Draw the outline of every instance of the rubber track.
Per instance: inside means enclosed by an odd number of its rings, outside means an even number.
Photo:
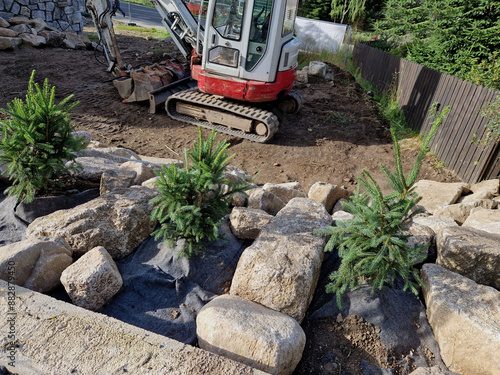
[[[260,143],[264,143],[271,139],[274,134],[278,131],[279,122],[277,117],[272,112],[253,107],[226,99],[220,99],[212,95],[201,92],[198,90],[186,90],[172,95],[168,99],[165,107],[168,113],[172,118],[198,126],[216,130],[220,132]],[[214,109],[224,111],[243,118],[255,120],[264,123],[268,129],[268,134],[265,136],[260,136],[254,133],[246,133],[240,130],[231,129],[223,125],[212,124],[204,120],[199,120],[183,114],[176,113],[176,101],[181,101]]]

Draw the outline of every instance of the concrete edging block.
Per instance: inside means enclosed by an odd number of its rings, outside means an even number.
[[[0,365],[6,366],[8,370],[20,374],[40,374],[49,375],[73,373],[84,374],[116,374],[126,372],[137,374],[154,374],[187,375],[206,374],[247,375],[265,375],[266,373],[214,354],[128,324],[102,314],[93,312],[7,282],[0,279],[0,304],[6,313],[0,328],[0,341],[3,349],[0,353]],[[9,366],[10,359],[11,339],[9,335],[15,336],[15,367]],[[14,319],[9,324],[8,318]]]

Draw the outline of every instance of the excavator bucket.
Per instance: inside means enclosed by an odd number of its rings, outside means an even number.
[[[112,82],[117,89],[119,94],[125,103],[150,100],[150,93],[160,90],[180,80],[190,77],[190,70],[187,63],[183,63],[174,59],[160,62],[161,63],[144,64],[138,67],[120,73],[121,77]]]

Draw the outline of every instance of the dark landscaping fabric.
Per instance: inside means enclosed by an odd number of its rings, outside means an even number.
[[[17,199],[13,197],[6,197],[2,194],[0,194],[0,246],[6,245],[26,239],[25,234],[27,224],[15,215],[15,211],[14,211],[17,201]]]
[[[78,193],[53,197],[46,197],[36,198],[31,204],[17,203],[17,197],[6,197],[3,193],[6,187],[0,184],[0,246],[20,241],[26,239],[25,232],[28,225],[38,217],[44,216],[61,209],[67,209],[75,207],[99,196],[99,189],[91,189]]]
[[[190,260],[183,258],[176,259],[176,250],[152,238],[144,242],[135,253],[117,263],[124,282],[122,290],[100,312],[126,322],[184,343],[193,345],[197,342],[195,320],[196,316],[203,306],[216,296],[227,292],[239,258],[244,249],[249,244],[234,238],[226,222],[221,229],[228,240],[207,245],[205,256],[194,257]]]
[[[379,337],[386,347],[391,350],[397,355],[415,350],[415,354],[411,359],[416,366],[427,367],[423,347],[427,347],[434,355],[436,364],[445,369],[440,357],[438,345],[426,317],[425,308],[417,296],[408,291],[384,286],[381,291],[377,289],[371,294],[371,286],[365,285],[357,290],[344,293],[342,300],[342,310],[338,307],[335,294],[326,293],[325,288],[330,281],[328,275],[339,267],[340,261],[336,252],[325,253],[318,285],[305,319],[312,321],[328,318],[336,318],[339,313],[344,317],[351,315],[359,316],[368,322],[380,327]]]
[[[237,263],[241,254],[251,242],[238,240],[231,232],[226,218],[220,230],[227,240],[207,245],[206,255],[195,257],[190,260],[183,258],[176,259],[176,249],[171,249],[165,244],[150,238],[141,244],[137,251],[117,263],[124,282],[122,289],[100,312],[128,323],[191,345],[197,343],[195,321],[196,315],[204,305],[216,296],[228,292]],[[49,214],[59,209],[67,209],[99,196],[98,190],[94,189],[70,196],[63,196],[52,199],[42,198],[29,205],[18,205],[16,197],[7,197],[2,194],[6,186],[0,186],[0,246],[24,240],[27,226],[37,217]],[[71,302],[63,287],[61,286],[48,294],[67,302]]]

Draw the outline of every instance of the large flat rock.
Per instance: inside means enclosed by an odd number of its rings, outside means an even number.
[[[216,298],[207,304],[199,313],[197,319],[197,334],[200,347],[204,349],[276,375],[291,375],[301,358],[306,340],[305,334],[296,320],[286,315],[267,308],[259,304],[234,296],[224,295]]]
[[[416,193],[422,197],[421,201],[417,204],[427,212],[433,214],[441,207],[455,203],[461,195],[469,189],[469,185],[465,183],[445,183],[428,180],[420,180],[415,185],[416,189]]]
[[[331,224],[331,217],[327,212],[322,204],[311,199],[305,198],[294,198],[287,204],[269,224],[264,227],[253,244],[244,251],[240,259],[232,281],[230,293],[261,304],[275,310],[289,315],[294,318],[300,323],[304,317],[315,290],[324,253],[325,236],[314,233],[314,229],[321,229]]]
[[[150,220],[150,216],[153,206],[148,202],[159,193],[153,190],[143,187],[133,187],[129,189],[117,190],[68,210],[60,210],[48,215],[36,219],[27,227],[26,234],[28,238],[38,237],[57,236],[66,239],[73,250],[73,257],[78,258],[96,246],[104,246],[115,260],[124,258],[135,250],[152,232],[156,223]]]
[[[18,285],[40,292],[47,292],[53,289],[60,284],[60,278],[61,274],[66,268],[72,264],[72,250],[66,241],[62,238],[36,238],[17,242],[0,247],[0,279],[6,280]]]
[[[425,286],[423,290],[425,300],[427,307],[427,316],[439,345],[442,359],[449,369],[460,374],[467,374],[498,375],[500,367],[500,340],[500,292],[493,288],[481,285],[465,277],[434,264],[425,264],[421,271],[421,276]]]
[[[495,234],[500,234],[500,209],[488,209],[479,207],[472,210],[470,214],[463,224],[464,227],[469,227],[474,228]]]
[[[438,254],[436,263],[452,271],[467,277],[481,284],[488,285],[500,289],[500,234],[494,234],[471,228],[463,227],[448,227],[439,232],[436,239]]]
[[[32,291],[16,286],[14,291],[15,295],[15,332],[18,345],[14,350],[15,367],[9,365],[10,343],[8,339],[9,325],[3,323],[0,328],[0,340],[7,351],[0,352],[0,363],[13,373],[36,375],[85,374],[157,374],[180,375],[265,375],[265,373],[234,361],[133,326],[101,314],[92,312]],[[0,305],[7,306],[9,286],[5,281],[0,280]]]

